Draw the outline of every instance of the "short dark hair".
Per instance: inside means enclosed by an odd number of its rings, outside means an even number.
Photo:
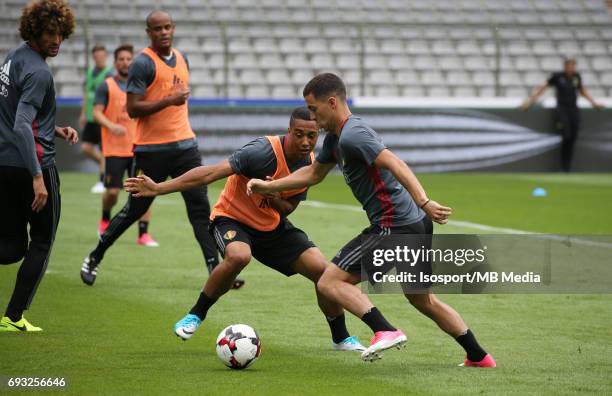
[[[21,37],[24,41],[35,40],[39,38],[47,31],[56,31],[61,34],[63,39],[67,39],[74,32],[75,26],[75,17],[73,11],[64,0],[43,0],[41,1],[33,1],[23,9],[22,15],[20,19],[20,25],[19,29]]]
[[[132,54],[134,53],[134,49],[133,45],[129,44],[122,44],[114,50],[114,60],[116,61],[120,52],[125,51],[129,52]]]
[[[346,88],[341,78],[332,73],[323,73],[317,75],[308,82],[303,91],[303,96],[305,97],[311,94],[318,100],[331,96],[338,96],[342,101],[346,100]]]
[[[314,120],[312,114],[308,108],[306,107],[299,107],[294,109],[291,115],[290,120],[290,125],[293,126],[296,119],[304,120],[308,121],[312,121]]]
[[[576,64],[577,63],[575,58],[567,57],[565,58],[564,59],[564,66],[569,64],[572,63]]]
[[[97,44],[93,46],[91,52],[93,54],[98,51],[102,51],[106,52],[106,47],[102,44]]]
[[[156,9],[149,13],[146,18],[146,25],[148,29],[150,26],[150,22],[153,17],[158,14],[164,14],[168,16],[173,23],[174,21],[172,17],[169,12],[166,11],[161,9]]]

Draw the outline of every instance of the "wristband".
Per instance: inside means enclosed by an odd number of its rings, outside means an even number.
[[[427,199],[427,201],[419,207],[421,208],[422,210],[431,200],[432,199]]]

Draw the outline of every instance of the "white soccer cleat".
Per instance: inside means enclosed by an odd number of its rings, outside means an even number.
[[[100,181],[99,181],[90,189],[91,193],[100,194],[105,192],[106,190],[103,183]]]
[[[345,339],[339,343],[332,342],[332,349],[339,351],[353,351],[362,352],[367,349],[361,344],[356,336],[350,336]]]

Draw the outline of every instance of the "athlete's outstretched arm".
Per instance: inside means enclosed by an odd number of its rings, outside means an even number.
[[[267,194],[271,194],[277,192],[303,188],[311,186],[320,183],[335,165],[334,163],[320,163],[315,160],[311,165],[303,167],[292,173],[289,176],[275,180],[265,181],[258,179],[251,179],[247,185],[247,193],[250,195],[254,193]]]
[[[209,184],[217,180],[230,176],[235,173],[227,160],[217,163],[218,164],[197,167],[176,178],[159,183],[155,183],[152,179],[145,175],[127,179],[124,183],[124,189],[135,197],[151,197],[179,191],[186,191],[200,186]]]
[[[374,162],[377,167],[388,169],[394,176],[410,194],[418,206],[422,208],[433,221],[442,224],[446,224],[452,212],[451,208],[443,206],[436,202],[428,198],[424,189],[417,178],[407,164],[388,149],[384,149],[379,153]]]
[[[540,96],[546,91],[549,86],[547,82],[535,88],[530,96],[525,100],[521,106],[522,110],[527,110],[533,103],[537,101]]]

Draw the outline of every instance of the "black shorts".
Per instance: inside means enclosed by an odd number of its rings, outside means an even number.
[[[87,122],[84,128],[82,133],[81,140],[83,142],[91,143],[92,144],[101,145],[101,130],[99,124],[92,122]]]
[[[106,188],[117,188],[121,189],[123,186],[123,179],[125,174],[129,177],[133,176],[133,157],[114,157],[105,157],[105,163],[104,186]]]
[[[248,244],[251,248],[251,255],[263,264],[287,276],[297,273],[290,267],[305,250],[316,246],[303,231],[293,226],[289,220],[283,219],[275,230],[267,232],[256,230],[228,217],[217,216],[211,224],[210,231],[216,242],[218,249],[223,257],[227,245],[236,240]]]
[[[418,249],[423,247],[430,250],[432,245],[433,223],[426,215],[422,220],[408,225],[389,228],[383,228],[377,225],[372,225],[364,230],[357,236],[347,243],[336,255],[331,261],[341,269],[353,274],[364,274],[362,264],[362,254],[380,242],[380,238],[389,235],[414,234],[423,235],[423,238],[418,238],[414,240],[415,246],[410,248]],[[432,269],[430,262],[420,262],[417,269],[431,275]],[[393,266],[380,269],[384,272],[388,272],[392,267]],[[366,272],[369,272],[369,266],[366,267]]]

